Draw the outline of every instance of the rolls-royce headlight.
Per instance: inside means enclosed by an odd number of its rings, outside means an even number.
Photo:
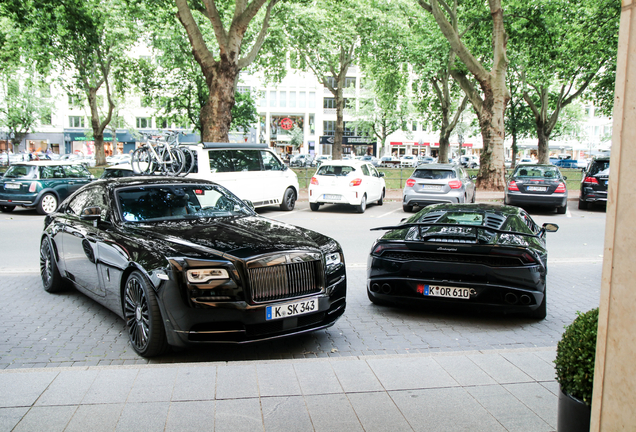
[[[337,253],[330,253],[326,255],[326,265],[329,266],[339,264],[341,263],[341,256],[339,252],[335,252]]]
[[[205,283],[214,280],[225,279],[229,279],[228,272],[224,269],[189,269],[186,273],[188,282],[198,284]]]

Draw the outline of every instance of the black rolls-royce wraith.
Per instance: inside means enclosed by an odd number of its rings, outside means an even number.
[[[55,293],[71,282],[78,290],[125,318],[131,345],[139,355],[149,357],[163,353],[168,347],[210,342],[249,342],[287,336],[329,327],[344,313],[346,289],[345,265],[341,247],[335,240],[313,231],[286,224],[257,215],[250,206],[219,185],[207,181],[177,178],[134,177],[96,181],[81,189],[62,203],[57,212],[46,216],[40,251],[40,267],[44,290]]]

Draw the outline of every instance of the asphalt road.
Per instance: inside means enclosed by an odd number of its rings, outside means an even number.
[[[399,202],[385,202],[384,206],[370,205],[363,215],[343,206],[322,206],[319,212],[310,212],[307,202],[299,202],[295,212],[281,212],[274,209],[260,210],[261,215],[310,228],[334,237],[344,247],[348,277],[348,304],[346,313],[333,327],[306,335],[272,342],[247,345],[213,345],[174,353],[149,361],[136,355],[128,343],[123,321],[109,311],[74,290],[53,296],[42,291],[38,270],[39,237],[44,219],[33,211],[19,210],[9,214],[0,214],[0,293],[3,299],[0,308],[0,368],[20,368],[173,362],[225,361],[336,356],[370,356],[442,351],[481,350],[527,347],[553,347],[560,338],[564,326],[570,323],[578,311],[586,311],[599,305],[605,217],[605,210],[580,211],[571,207],[564,216],[534,208],[530,210],[537,223],[552,222],[559,224],[559,232],[549,234],[548,317],[542,321],[502,315],[375,306],[367,300],[365,288],[367,255],[373,242],[382,232],[370,228],[395,224],[408,215],[403,212]]]

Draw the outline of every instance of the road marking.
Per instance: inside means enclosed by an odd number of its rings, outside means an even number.
[[[570,212],[569,208],[566,207],[566,217],[571,218],[572,216],[571,212]]]
[[[379,216],[377,216],[377,218],[381,218],[387,216],[396,212],[399,210],[403,210],[398,207],[398,208],[395,209],[391,211],[386,213]]]

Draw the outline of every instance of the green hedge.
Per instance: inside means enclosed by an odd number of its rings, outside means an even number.
[[[591,406],[593,386],[599,309],[595,308],[585,313],[577,312],[578,316],[570,325],[565,328],[562,338],[557,345],[557,355],[555,360],[557,379],[563,392],[583,401],[589,406]]]

